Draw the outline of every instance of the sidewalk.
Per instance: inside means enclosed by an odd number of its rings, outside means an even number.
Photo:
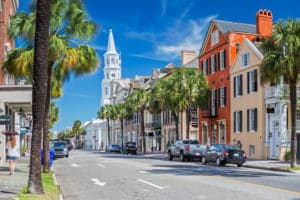
[[[9,174],[9,167],[8,162],[4,162],[3,164],[0,164],[0,200],[9,200],[16,199],[16,195],[19,191],[23,189],[23,187],[27,184],[29,171],[29,156],[25,156],[27,157],[22,157],[17,161],[16,165],[16,169],[15,173],[11,176]]]

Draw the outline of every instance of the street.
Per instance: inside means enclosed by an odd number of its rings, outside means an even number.
[[[300,200],[300,175],[280,172],[275,172],[245,168],[239,168],[234,165],[229,165],[225,167],[220,167],[213,165],[202,165],[199,161],[185,162],[180,162],[177,158],[170,162],[166,159],[156,159],[150,155],[126,155],[111,153],[84,151],[77,150],[70,152],[70,157],[57,159],[54,162],[54,170],[57,181],[60,186],[64,199],[69,200],[94,200],[99,199],[103,200],[128,199],[170,200],[189,199],[193,200],[214,199],[249,199],[296,200]]]

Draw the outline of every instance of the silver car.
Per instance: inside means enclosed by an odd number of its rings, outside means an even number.
[[[52,142],[51,143],[51,147],[49,147],[54,149],[54,157],[69,157],[69,152],[67,144],[65,141],[54,141]]]

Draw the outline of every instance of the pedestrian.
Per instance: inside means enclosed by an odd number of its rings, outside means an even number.
[[[237,145],[241,150],[242,148],[242,144],[240,140],[237,141]]]
[[[7,159],[9,163],[10,173],[10,175],[14,175],[13,174],[15,170],[16,164],[16,160],[18,159],[19,155],[19,149],[17,143],[17,141],[15,135],[11,135],[8,140],[7,147]]]

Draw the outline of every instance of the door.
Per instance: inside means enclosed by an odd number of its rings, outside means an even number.
[[[271,128],[270,145],[270,157],[273,158],[278,158],[279,152],[280,135],[279,126],[279,120],[272,120],[271,123]]]
[[[297,160],[300,161],[300,134],[297,134]]]

